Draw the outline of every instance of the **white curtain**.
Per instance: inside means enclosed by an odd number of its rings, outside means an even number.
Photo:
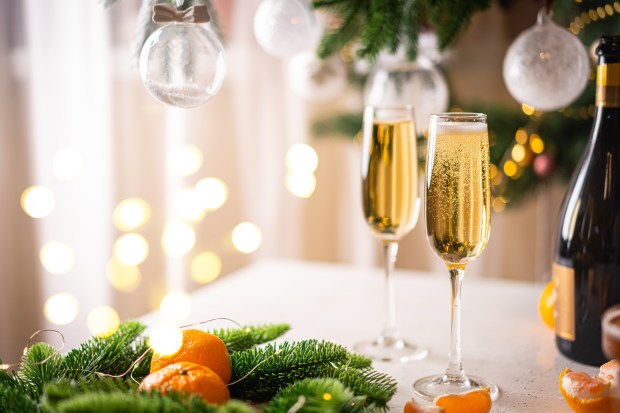
[[[346,111],[361,111],[359,91],[353,86],[334,101],[308,105],[292,93],[286,83],[286,63],[272,58],[259,48],[253,36],[252,21],[259,0],[221,1],[215,3],[225,26],[228,71],[223,87],[213,100],[191,111],[165,107],[149,96],[143,87],[137,70],[130,65],[130,46],[133,39],[139,1],[121,0],[107,11],[96,1],[73,0],[0,2],[0,61],[0,189],[2,193],[0,244],[0,358],[14,362],[32,332],[47,326],[61,330],[72,347],[88,335],[86,324],[89,311],[104,304],[115,308],[122,319],[136,317],[157,307],[165,292],[174,289],[190,291],[200,286],[189,277],[190,260],[202,251],[213,251],[221,257],[224,275],[255,260],[270,258],[310,259],[379,266],[379,246],[371,237],[361,217],[358,148],[352,140],[337,138],[311,139],[309,125],[313,119]],[[540,280],[547,276],[553,220],[558,196],[540,195],[517,210],[494,216],[491,242],[484,255],[471,268],[472,275]],[[114,241],[124,233],[113,226],[112,213],[118,202],[131,197],[142,197],[152,207],[151,221],[136,231],[149,242],[149,257],[140,266],[141,284],[134,292],[122,293],[109,286],[105,270],[113,253]],[[195,223],[196,245],[185,257],[167,257],[159,242],[166,224],[177,220],[172,209],[174,194],[205,177],[217,177],[227,184],[230,196],[224,206]],[[285,189],[285,154],[292,143],[312,144],[319,156],[316,192],[308,199],[298,199]],[[426,244],[423,216],[415,229],[401,244],[399,267],[444,271]],[[172,174],[166,167],[167,153],[187,143],[199,147],[205,157],[201,169],[187,178]],[[52,214],[40,219],[29,218],[19,207],[22,191],[32,185],[46,186],[56,196]],[[46,320],[43,309],[47,298],[60,292],[74,295],[79,307],[75,320],[60,327]],[[62,242],[74,252],[75,263],[67,273],[53,275],[41,265],[39,251],[50,241]],[[246,256],[233,249],[230,231],[242,221],[254,222],[262,230],[263,244],[255,253]],[[53,156],[62,149],[76,150],[82,158],[82,172],[76,180],[60,181],[53,173]]]

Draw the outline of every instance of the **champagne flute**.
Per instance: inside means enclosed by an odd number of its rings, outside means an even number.
[[[362,163],[362,198],[365,217],[373,235],[382,242],[384,255],[386,320],[382,331],[376,340],[362,342],[355,345],[355,350],[376,360],[405,362],[425,358],[429,351],[407,342],[400,337],[396,327],[396,309],[394,297],[393,272],[398,250],[398,241],[413,229],[418,219],[420,204],[418,193],[418,168],[416,135],[412,107],[408,106],[383,107],[367,106],[364,113]]]
[[[461,362],[460,328],[461,286],[467,264],[479,256],[487,244],[490,228],[490,204],[489,149],[486,115],[475,113],[445,113],[432,115],[429,128],[428,153],[425,186],[426,193],[425,206],[428,240],[433,250],[446,264],[450,274],[452,287],[451,336],[448,368],[443,374],[421,378],[413,384],[414,393],[428,401],[441,394],[457,394],[483,387],[488,388],[493,399],[498,395],[498,387],[482,378],[466,375]]]

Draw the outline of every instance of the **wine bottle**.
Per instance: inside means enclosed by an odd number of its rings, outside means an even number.
[[[556,294],[556,343],[560,352],[572,360],[591,365],[601,365],[606,359],[601,348],[601,316],[605,309],[620,302],[620,36],[602,36],[597,49],[598,61],[596,81],[596,108],[593,126],[586,149],[570,183],[562,205],[557,229],[555,255],[552,265],[552,270]]]

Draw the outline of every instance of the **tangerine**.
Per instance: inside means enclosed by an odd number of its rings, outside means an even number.
[[[189,362],[178,362],[166,366],[146,376],[140,385],[138,390],[145,391],[151,391],[155,390],[164,395],[170,392],[176,391],[188,394],[195,394],[201,396],[206,402],[216,404],[223,404],[230,400],[230,394],[227,386],[217,374],[207,367]]]
[[[597,377],[593,377],[584,372],[579,372],[566,368],[560,373],[559,380],[559,385],[560,391],[570,408],[577,413],[613,413],[613,408],[612,401],[610,397],[610,382]]]
[[[182,330],[182,344],[178,351],[170,355],[164,355],[154,352],[151,360],[150,371],[152,373],[161,369],[171,364],[179,362],[190,362],[207,367],[217,374],[226,385],[230,382],[231,374],[231,368],[229,355],[225,343],[218,337],[214,335],[200,330],[192,329]]]
[[[554,282],[550,281],[545,287],[539,297],[538,304],[538,311],[540,316],[543,321],[549,328],[554,329],[555,327],[554,308],[555,306],[556,296],[554,288]]]
[[[445,413],[487,413],[491,410],[492,404],[492,400],[490,394],[489,389],[485,388],[481,388],[458,394],[447,394],[436,397],[433,401],[434,404],[444,409]]]

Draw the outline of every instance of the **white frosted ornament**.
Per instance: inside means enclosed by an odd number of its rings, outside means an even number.
[[[415,62],[394,61],[381,64],[369,76],[365,85],[365,105],[401,105],[408,104],[412,106],[416,124],[420,133],[427,129],[431,114],[445,111],[449,103],[449,91],[447,83],[440,71],[426,58],[421,57]]]
[[[160,28],[151,34],[142,47],[139,64],[141,77],[148,92],[158,100],[164,103],[183,108],[189,108],[197,106],[211,99],[219,90],[225,77],[226,67],[223,48],[216,35],[198,24],[174,21]],[[183,12],[175,12],[182,17]]]
[[[313,101],[323,101],[331,99],[335,97],[342,92],[345,87],[347,82],[346,71],[344,64],[337,56],[333,56],[324,61],[319,59],[313,51],[306,51],[293,56],[288,63],[288,80],[289,86],[296,95],[306,100]]]
[[[553,111],[569,105],[581,94],[587,83],[590,70],[590,60],[587,51],[578,38],[552,21],[550,15],[541,10],[538,15],[538,20],[536,25],[521,33],[508,49],[503,65],[503,74],[506,85],[512,96],[521,103],[525,103],[539,110],[546,111]]]
[[[320,39],[322,29],[316,14],[311,8],[307,0],[263,0],[258,7],[254,19],[254,32],[258,43],[270,55],[280,58],[288,58],[300,52],[309,50],[314,48]]]

